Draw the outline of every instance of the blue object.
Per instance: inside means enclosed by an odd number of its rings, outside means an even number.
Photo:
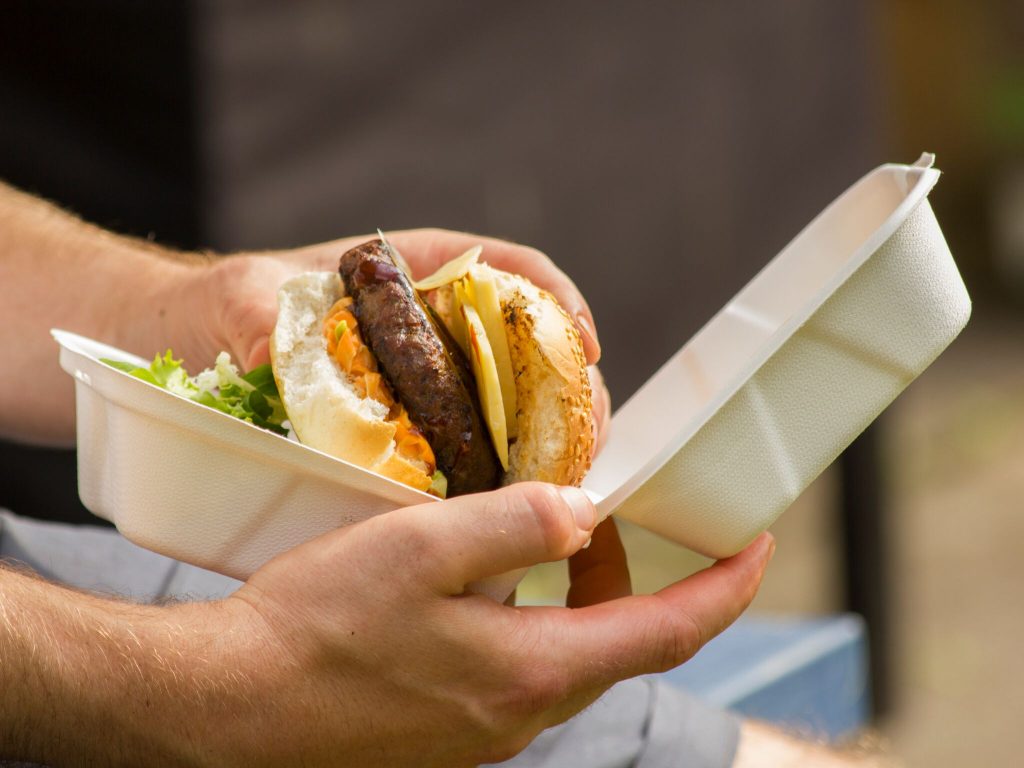
[[[770,722],[804,736],[834,741],[866,725],[869,717],[868,661],[863,620],[854,614],[819,618],[785,618],[753,617],[742,619],[706,645],[698,655],[682,666],[663,675],[669,681],[692,692],[707,701],[730,709],[748,717]]]

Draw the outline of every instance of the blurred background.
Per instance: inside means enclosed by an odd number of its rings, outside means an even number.
[[[574,278],[592,305],[604,347],[603,368],[615,402],[621,403],[825,205],[865,172],[885,162],[913,162],[923,150],[934,152],[944,176],[930,198],[976,304],[969,328],[837,465],[825,473],[776,524],[778,551],[754,610],[803,615],[857,611],[867,616],[874,670],[875,722],[891,753],[914,765],[1016,764],[1015,728],[1024,716],[1024,667],[1017,655],[1024,624],[1024,562],[1015,549],[1024,536],[1024,314],[1024,4],[1008,0],[835,3],[468,2],[208,0],[204,2],[8,0],[0,30],[0,177],[111,228],[176,246],[231,251],[296,245],[381,228],[440,226],[507,237],[543,248]],[[0,447],[0,505],[24,514],[96,522],[77,505],[73,453]],[[654,591],[702,565],[698,557],[627,524],[623,529],[638,591]],[[549,599],[564,589],[564,574],[555,566],[534,571],[521,590],[528,599]]]

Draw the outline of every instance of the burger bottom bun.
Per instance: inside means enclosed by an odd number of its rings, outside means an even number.
[[[341,279],[335,272],[303,273],[287,281],[278,292],[279,316],[270,340],[270,353],[274,375],[289,420],[300,442],[323,452],[361,466],[420,490],[426,490],[431,483],[424,464],[408,460],[396,454],[394,442],[395,427],[386,421],[388,408],[371,398],[362,398],[355,390],[348,377],[329,356],[323,334],[323,323],[330,309],[345,293]]]

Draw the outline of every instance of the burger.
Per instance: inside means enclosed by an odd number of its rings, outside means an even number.
[[[481,260],[482,250],[478,245],[425,279],[414,281],[399,253],[382,236],[343,253],[338,272],[313,272],[296,276],[279,288],[279,316],[270,341],[272,367],[282,402],[294,432],[302,443],[418,489],[443,497],[486,490],[525,479],[578,486],[589,468],[593,440],[590,384],[580,334],[553,297],[522,277],[493,268]]]

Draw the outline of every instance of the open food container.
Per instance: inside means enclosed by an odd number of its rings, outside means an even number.
[[[615,513],[711,558],[733,555],[768,527],[874,418],[958,335],[970,316],[970,301],[927,198],[939,175],[929,154],[913,165],[883,165],[857,182],[818,216],[614,414],[610,440],[584,482],[602,517]],[[137,544],[175,558],[243,580],[273,556],[321,534],[403,506],[438,501],[430,496],[176,395],[99,362],[100,357],[148,364],[132,355],[65,331],[54,330],[62,367],[76,379],[79,488],[84,505]],[[483,582],[478,590],[502,600],[522,575],[517,572]]]

